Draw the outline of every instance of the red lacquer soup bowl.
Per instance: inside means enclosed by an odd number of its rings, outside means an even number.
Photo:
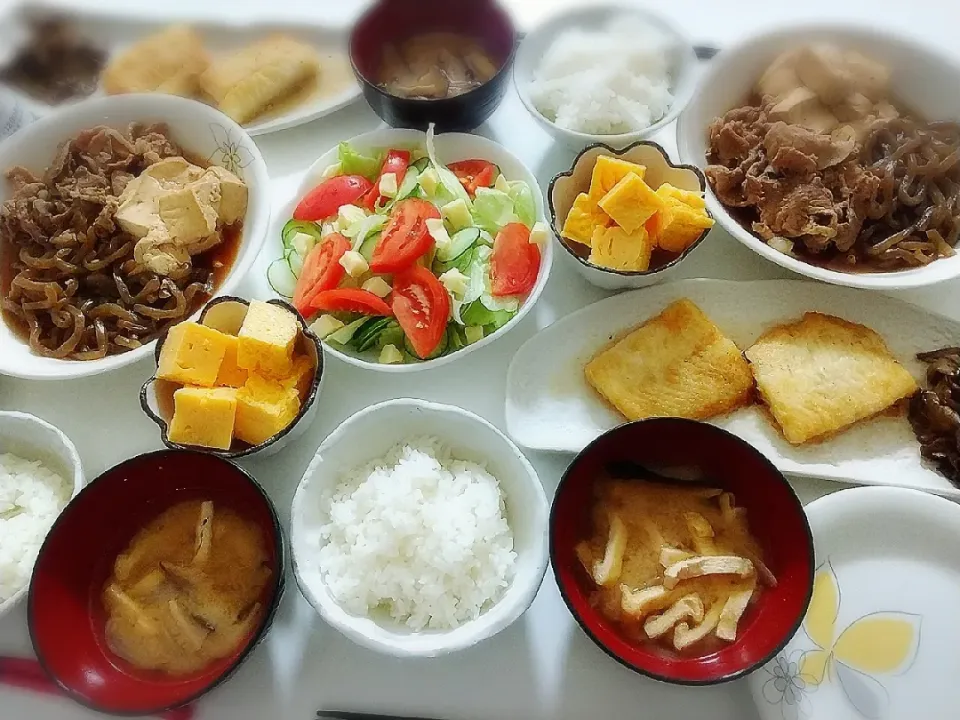
[[[79,493],[56,521],[41,549],[30,586],[28,601],[28,621],[32,641],[41,665],[71,698],[93,710],[120,715],[153,715],[187,704],[228,679],[270,629],[284,586],[284,544],[275,508],[256,481],[233,463],[207,454],[181,450],[166,450],[138,456],[107,471]],[[231,655],[214,662],[195,674],[177,676],[137,669],[111,652],[104,636],[106,615],[100,596],[117,557],[140,529],[172,506],[188,500],[212,500],[215,508],[228,508],[261,529],[272,573],[261,597],[262,618]]]
[[[556,580],[565,603],[584,631],[602,650],[625,666],[658,680],[685,685],[715,684],[739,678],[762,666],[784,647],[800,627],[812,594],[814,559],[811,531],[801,504],[782,474],[756,449],[730,433],[708,424],[676,418],[659,418],[625,424],[601,436],[579,454],[562,477],[552,508],[550,527],[550,553]],[[763,549],[763,560],[778,581],[775,587],[764,589],[740,621],[736,638],[731,644],[711,647],[702,654],[670,652],[651,642],[627,638],[619,627],[591,604],[590,596],[595,587],[575,554],[576,544],[590,536],[597,478],[641,476],[641,468],[669,476],[702,479],[709,485],[735,494],[737,505],[746,509],[750,531]]]

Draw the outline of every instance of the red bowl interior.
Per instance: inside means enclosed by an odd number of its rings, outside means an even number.
[[[39,554],[29,591],[28,616],[31,636],[38,658],[48,673],[72,698],[98,711],[122,714],[151,714],[188,703],[227,678],[270,627],[284,584],[283,540],[275,510],[261,488],[242,470],[226,460],[194,451],[167,451],[144,454],[114,467],[95,480],[71,502],[51,530]],[[198,673],[174,678],[161,673],[136,669],[109,651],[104,636],[105,613],[101,600],[101,592],[116,559],[139,529],[172,505],[191,499],[208,499],[220,506],[229,508],[261,527],[274,573],[262,599],[266,611],[258,629],[230,656],[217,661]]]
[[[444,31],[458,33],[476,39],[486,50],[501,69],[514,50],[515,32],[510,16],[493,0],[382,0],[358,20],[352,32],[350,46],[351,59],[357,71],[369,83],[377,86],[383,47],[426,32]]]
[[[588,635],[606,652],[626,666],[657,679],[682,684],[706,684],[735,679],[763,664],[775,655],[797,631],[806,611],[812,591],[814,560],[812,537],[802,505],[780,472],[758,451],[740,439],[712,425],[675,418],[662,418],[627,424],[610,431],[591,444],[574,460],[560,483],[552,509],[550,533],[551,556],[557,583],[568,608]],[[764,549],[764,560],[778,580],[777,588],[767,588],[741,622],[735,642],[704,656],[674,655],[651,644],[638,644],[624,638],[617,626],[590,605],[591,582],[575,555],[575,545],[591,533],[591,511],[594,504],[594,483],[610,461],[632,461],[649,468],[696,468],[710,484],[736,494],[737,504],[746,508],[751,531]]]

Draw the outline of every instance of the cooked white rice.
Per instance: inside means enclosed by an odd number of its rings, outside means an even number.
[[[530,97],[537,110],[562,128],[590,134],[616,134],[643,130],[661,119],[668,111],[673,101],[670,72],[676,48],[672,38],[636,17],[625,16],[612,19],[607,26],[597,30],[572,29],[559,34],[548,48],[529,87]]]
[[[325,583],[338,603],[351,614],[368,615],[377,609],[415,630],[452,628],[475,618],[501,597],[514,575],[517,556],[513,549],[513,534],[505,517],[505,502],[497,480],[482,465],[455,459],[436,438],[418,438],[391,448],[385,456],[349,473],[336,489],[325,512],[330,521],[320,529],[321,541],[318,562]]]
[[[71,497],[73,487],[64,478],[38,461],[30,461],[11,454],[0,454],[0,602],[7,600],[28,584],[37,555],[48,531]]]

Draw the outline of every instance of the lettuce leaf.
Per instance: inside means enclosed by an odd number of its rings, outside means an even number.
[[[365,155],[361,153],[346,142],[341,142],[338,147],[338,157],[341,168],[341,174],[350,175],[360,175],[374,182],[379,175],[383,160],[382,152],[372,156]]]
[[[508,195],[512,199],[514,206],[514,211],[520,221],[530,229],[536,221],[536,206],[533,194],[529,186],[524,181],[511,181],[507,183],[509,187]]]
[[[474,200],[472,213],[476,226],[495,236],[502,227],[512,222],[519,222],[520,219],[515,212],[513,199],[506,193],[490,188],[478,188]]]

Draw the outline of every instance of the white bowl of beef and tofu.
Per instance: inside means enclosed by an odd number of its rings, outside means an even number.
[[[269,222],[268,175],[257,146],[237,124],[213,108],[184,98],[154,94],[120,96],[86,101],[39,120],[0,147],[0,261],[0,302],[4,316],[0,328],[0,374],[37,379],[61,380],[104,373],[150,355],[157,338],[170,327],[195,315],[213,295],[230,293],[253,264]]]
[[[795,26],[762,33],[716,55],[678,124],[678,144],[682,159],[703,168],[708,181],[707,209],[732,236],[762,256],[793,272],[838,285],[886,290],[930,285],[960,276],[960,162],[960,95],[942,90],[957,85],[960,62],[922,40],[887,34],[865,27],[816,24]]]

